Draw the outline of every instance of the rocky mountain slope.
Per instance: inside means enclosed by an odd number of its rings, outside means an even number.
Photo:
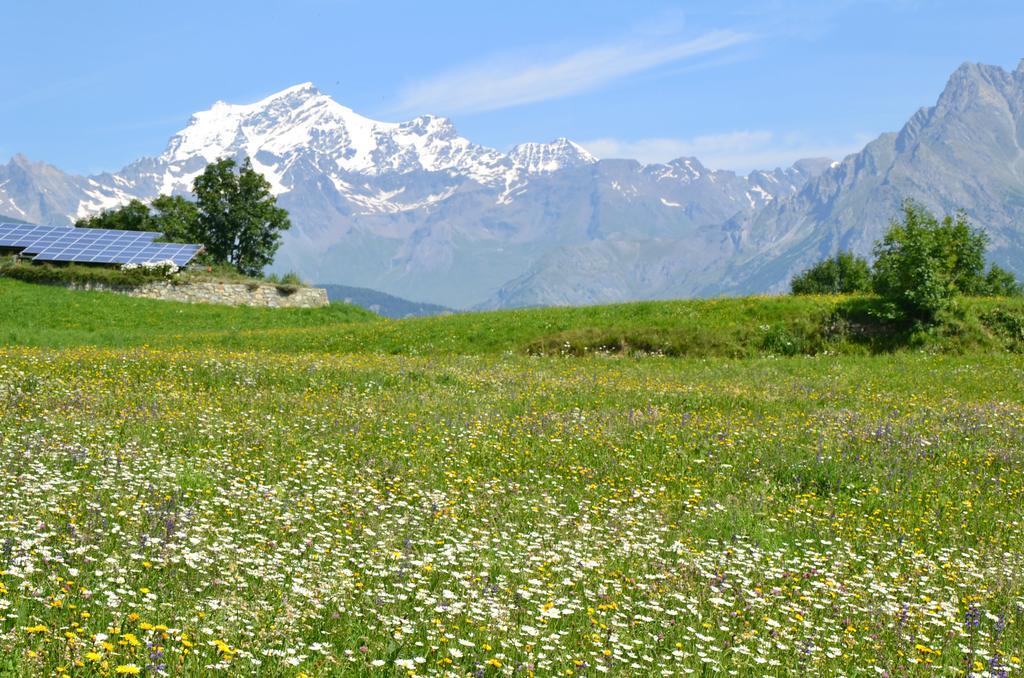
[[[293,221],[273,270],[293,271],[312,281],[365,287],[457,308],[581,303],[778,290],[803,266],[842,247],[866,253],[906,195],[942,212],[960,207],[992,235],[994,258],[1019,274],[1024,272],[1024,64],[1012,73],[995,66],[966,64],[956,71],[934,107],[920,110],[899,133],[883,135],[840,163],[819,159],[802,161],[789,168],[752,172],[747,176],[706,168],[694,157],[651,166],[628,160],[598,160],[568,139],[518,145],[506,154],[462,138],[448,119],[425,115],[404,123],[383,123],[360,116],[306,83],[243,106],[220,102],[193,117],[159,156],[141,159],[115,173],[80,178],[18,155],[0,169],[0,213],[36,222],[61,223],[135,198],[150,199],[162,192],[187,193],[195,176],[214,158],[248,156],[269,181]]]
[[[843,248],[867,254],[905,198],[914,198],[939,214],[963,209],[975,224],[989,233],[991,258],[1024,279],[1024,60],[1012,73],[994,65],[964,64],[953,73],[934,107],[920,109],[899,132],[882,135],[809,183],[793,199],[767,207],[752,218],[737,218],[717,230],[718,238],[728,237],[740,244],[722,276],[724,291],[780,290],[792,273],[827,254]]]

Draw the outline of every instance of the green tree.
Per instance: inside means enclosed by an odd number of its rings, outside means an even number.
[[[163,233],[164,239],[170,242],[185,242],[190,240],[197,231],[198,210],[195,204],[180,196],[160,195],[149,205],[135,198],[125,205],[76,221],[75,226],[81,228],[99,228],[158,232]]]
[[[902,206],[902,220],[894,219],[882,240],[876,244],[873,283],[876,293],[894,304],[910,317],[930,321],[959,294],[977,294],[985,292],[984,259],[987,236],[971,226],[963,212],[946,216],[940,221],[920,204],[907,200]]]
[[[149,205],[136,199],[121,207],[78,220],[75,225],[84,228],[102,228],[161,232],[164,240],[171,242],[193,242],[203,244],[209,262],[230,264],[243,274],[258,276],[273,257],[280,245],[280,233],[291,226],[287,211],[278,207],[265,178],[253,169],[248,158],[239,168],[233,160],[226,158],[210,164],[195,181],[192,189],[198,201],[193,202],[181,196],[160,195]]]
[[[149,206],[137,199],[133,199],[127,204],[117,208],[101,212],[92,216],[80,219],[75,222],[75,226],[81,228],[96,228],[122,230],[153,231],[161,231],[154,222]]]
[[[198,227],[199,211],[196,204],[181,196],[175,196],[159,195],[152,203],[153,212],[150,218],[153,229],[162,233],[165,240],[169,242],[201,242],[199,236],[200,232]]]
[[[983,296],[1001,296],[1005,297],[1018,296],[1024,295],[1024,290],[1013,274],[994,264],[990,268],[988,273],[985,277],[983,288],[977,293]]]
[[[245,275],[259,275],[265,266],[271,263],[280,243],[282,232],[291,226],[287,212],[277,206],[268,181],[253,169],[248,159],[239,167],[232,159],[224,158],[208,165],[204,172],[196,178],[193,188],[197,201],[198,213],[196,239],[205,245],[209,257],[213,262],[230,264]]]
[[[867,260],[850,252],[841,252],[835,256],[821,261],[795,277],[791,283],[792,294],[851,294],[871,291],[871,272]]]

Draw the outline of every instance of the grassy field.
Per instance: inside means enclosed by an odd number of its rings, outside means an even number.
[[[910,349],[935,352],[1024,351],[1024,299],[967,299],[936,328],[916,328],[880,319],[881,305],[869,298],[793,296],[637,303],[590,307],[534,309],[420,318],[390,321],[353,306],[337,304],[321,309],[259,309],[193,305],[136,299],[107,293],[74,291],[0,278],[0,340],[10,345],[56,348],[86,345],[125,348],[137,346],[286,353],[368,353],[412,355],[655,355],[715,358],[824,354],[868,354]]]
[[[869,302],[837,299],[726,300],[482,314],[393,322],[341,306],[315,311],[266,311],[190,306],[0,282],[0,616],[0,675],[562,675],[1019,675],[1024,669],[1024,360],[1013,351],[1018,304],[971,301],[957,323],[936,332],[903,329],[904,350],[873,336],[829,335],[829,328]],[[815,355],[784,356],[787,341]]]

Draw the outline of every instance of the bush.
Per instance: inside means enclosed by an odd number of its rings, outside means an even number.
[[[910,318],[926,321],[933,321],[937,314],[948,307],[954,297],[960,294],[980,294],[986,292],[986,279],[984,275],[984,256],[988,236],[971,227],[962,211],[955,216],[947,215],[940,221],[922,206],[912,201],[903,203],[902,221],[894,220],[884,237],[875,247],[874,290]]]
[[[131,269],[124,269],[88,266],[72,264],[60,266],[19,262],[12,258],[0,263],[0,276],[31,283],[49,283],[82,285],[97,284],[115,287],[134,288],[156,280],[167,280],[169,276],[165,267],[138,267]]]
[[[884,237],[874,247],[875,262],[870,271],[867,261],[850,253],[843,253],[814,265],[793,279],[791,289],[793,294],[848,294],[873,290],[888,304],[882,314],[891,320],[907,320],[934,323],[940,313],[950,308],[957,295],[1014,297],[1024,295],[1024,290],[1011,273],[994,264],[985,274],[985,250],[989,240],[986,234],[972,227],[963,212],[946,216],[940,221],[916,201],[906,200],[902,207],[902,219],[894,219]]]
[[[978,291],[979,296],[989,296],[1008,297],[1021,296],[1024,292],[1021,285],[1015,278],[1013,274],[996,265],[992,265],[987,275],[986,275],[982,289]]]
[[[1002,308],[996,308],[980,314],[980,319],[984,326],[997,336],[1002,339],[1009,350],[1020,351],[1024,346],[1024,313]]]
[[[791,284],[792,293],[797,295],[808,294],[851,294],[871,291],[871,274],[868,262],[863,258],[848,252],[842,252],[831,258],[821,261],[794,278]]]
[[[289,295],[305,287],[305,284],[297,273],[290,272],[280,276],[272,274],[263,278],[268,282],[275,285],[278,291],[284,294]]]

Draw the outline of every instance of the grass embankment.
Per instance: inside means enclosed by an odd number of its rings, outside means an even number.
[[[406,354],[411,355],[474,355],[506,353],[544,355],[632,354],[702,357],[749,357],[761,355],[857,354],[885,352],[906,348],[953,352],[976,350],[1020,350],[1024,344],[1024,299],[966,299],[937,326],[921,328],[879,318],[880,304],[869,298],[819,297],[773,297],[637,303],[588,307],[515,310],[390,321],[351,306],[333,304],[328,308],[307,310],[234,308],[190,305],[129,298],[113,294],[70,291],[0,279],[0,340],[10,344],[56,347],[82,345],[211,348],[245,351]]]

